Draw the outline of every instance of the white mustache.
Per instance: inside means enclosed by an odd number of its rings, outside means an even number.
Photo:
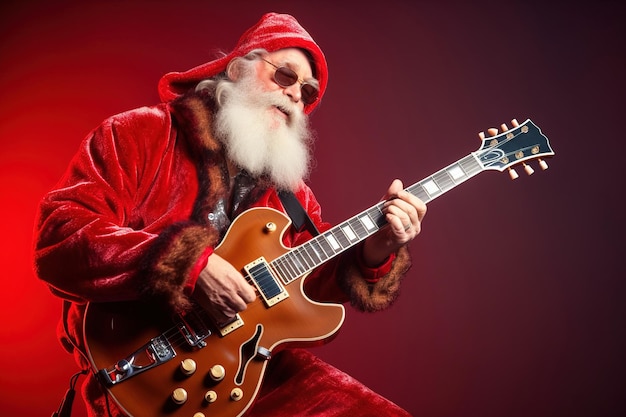
[[[276,94],[268,93],[267,100],[268,98],[267,104],[273,107],[277,108],[287,115],[290,119],[296,116],[300,110],[293,102],[290,98],[281,94],[280,95]]]

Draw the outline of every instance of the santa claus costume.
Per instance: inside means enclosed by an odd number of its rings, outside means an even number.
[[[160,104],[140,108],[110,117],[88,135],[59,183],[41,202],[36,230],[35,260],[37,273],[65,303],[58,334],[63,345],[74,354],[79,367],[88,371],[82,392],[90,416],[125,416],[123,408],[113,400],[92,369],[84,336],[85,310],[90,303],[149,300],[173,311],[186,311],[197,277],[235,217],[250,207],[267,207],[286,212],[276,189],[265,181],[244,174],[231,186],[224,149],[212,132],[212,120],[217,107],[213,98],[193,91],[198,82],[224,72],[229,61],[258,48],[271,52],[294,47],[307,51],[314,65],[313,74],[319,82],[320,100],[327,86],[328,72],[324,54],[308,33],[289,15],[269,13],[245,33],[230,53],[187,71],[166,74],[159,82]],[[252,416],[407,416],[407,412],[373,392],[354,379],[300,348],[290,348],[275,350],[254,405],[245,414]],[[408,249],[404,248],[377,268],[367,268],[361,258],[359,245],[321,265],[305,280],[305,292],[314,300],[350,304],[365,312],[386,309],[397,297],[401,280],[410,265]],[[319,230],[327,230],[330,226],[322,220],[320,207],[311,190],[303,182],[294,194]],[[311,238],[310,231],[292,228],[282,238],[286,246],[297,246]],[[304,108],[307,115],[319,104],[318,100]],[[233,202],[225,211],[223,201]]]

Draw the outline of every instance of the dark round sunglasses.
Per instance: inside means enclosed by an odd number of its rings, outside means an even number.
[[[275,68],[275,72],[273,77],[275,82],[282,87],[289,87],[297,82],[301,84],[301,100],[305,105],[309,105],[315,102],[319,96],[319,90],[313,85],[299,78],[296,72],[289,68],[284,66],[279,67],[273,63],[263,58],[261,59]]]

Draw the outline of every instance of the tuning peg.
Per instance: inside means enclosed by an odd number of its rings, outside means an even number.
[[[515,128],[519,126],[519,124],[517,120],[516,119],[512,119],[511,122],[512,126]]]
[[[504,124],[501,124],[500,128],[502,132],[505,132],[509,130],[509,129],[506,124],[502,123]]]
[[[532,175],[534,172],[533,168],[531,166],[524,163],[523,164],[525,172],[529,175]]]
[[[538,161],[539,161],[539,165],[543,171],[548,169],[548,164],[543,159],[539,158]]]
[[[478,133],[478,135],[481,141],[485,140],[485,133],[481,131],[481,132]]]
[[[516,169],[514,169],[510,167],[509,170],[509,174],[511,179],[514,180],[518,178],[519,176],[515,170]]]
[[[490,136],[494,136],[498,134],[498,129],[496,128],[489,128],[487,131]]]

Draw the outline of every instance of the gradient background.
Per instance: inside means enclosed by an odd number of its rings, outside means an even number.
[[[310,181],[324,207],[326,219],[336,224],[377,202],[394,176],[409,185],[479,148],[478,132],[512,119],[533,119],[550,139],[556,153],[548,170],[512,182],[506,174],[488,171],[430,204],[422,235],[411,247],[415,262],[396,304],[387,312],[369,316],[349,309],[346,324],[336,341],[314,352],[418,416],[626,416],[626,288],[623,262],[624,218],[624,104],[626,77],[626,13],[622,1],[573,2],[355,1],[175,1],[4,1],[0,7],[0,188],[3,232],[0,350],[0,416],[46,416],[55,410],[76,367],[56,341],[55,330],[61,305],[33,275],[30,250],[32,225],[38,200],[59,178],[83,137],[106,117],[128,109],[157,102],[156,83],[164,72],[187,69],[210,59],[216,49],[230,50],[241,33],[268,11],[293,13],[324,49],[330,66],[330,89],[312,119],[318,135],[316,151],[319,161]],[[77,400],[76,416],[84,410]]]

